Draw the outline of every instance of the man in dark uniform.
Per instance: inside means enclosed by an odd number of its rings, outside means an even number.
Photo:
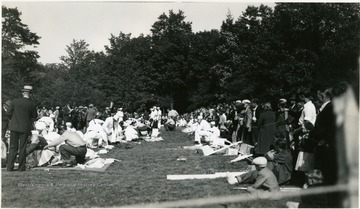
[[[10,146],[7,165],[7,171],[14,171],[14,165],[18,150],[20,149],[19,154],[19,158],[18,162],[19,164],[18,171],[25,171],[26,167],[26,150],[27,140],[31,132],[33,126],[33,122],[36,120],[37,116],[36,106],[32,100],[30,100],[31,91],[33,86],[25,85],[22,91],[23,97],[21,98],[14,99],[12,103],[9,108],[9,115],[11,115],[11,120],[9,125],[10,135]]]

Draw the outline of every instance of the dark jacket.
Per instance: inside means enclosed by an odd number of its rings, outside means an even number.
[[[9,126],[9,130],[23,133],[27,133],[30,132],[33,127],[33,123],[36,119],[37,118],[37,114],[36,107],[33,101],[28,98],[17,98],[16,100],[15,98],[9,108],[9,115],[11,115],[11,120]]]

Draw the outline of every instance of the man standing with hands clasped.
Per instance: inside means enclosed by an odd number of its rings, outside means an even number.
[[[18,171],[26,171],[26,149],[27,141],[33,127],[33,122],[36,120],[37,116],[36,106],[32,100],[30,100],[30,96],[33,88],[29,85],[25,85],[22,91],[23,98],[14,99],[10,106],[8,111],[11,118],[9,126],[10,134],[10,146],[7,165],[7,171],[14,171],[14,165],[18,150],[20,150],[19,153],[18,163],[19,163]]]

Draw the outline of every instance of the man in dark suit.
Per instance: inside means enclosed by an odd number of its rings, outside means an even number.
[[[258,139],[259,128],[257,122],[257,121],[260,117],[260,115],[262,111],[261,107],[259,105],[259,100],[257,98],[253,98],[251,102],[252,116],[252,129],[251,127],[252,133],[252,142],[254,146],[257,143]]]
[[[9,125],[10,135],[10,146],[7,165],[7,171],[14,171],[14,165],[18,150],[19,149],[19,158],[18,162],[19,164],[18,171],[25,171],[26,167],[26,147],[28,138],[31,132],[33,126],[33,122],[36,120],[37,116],[36,106],[32,100],[30,100],[30,96],[32,91],[32,86],[25,85],[22,91],[23,97],[21,98],[14,99],[12,103],[9,108],[9,115],[11,116],[11,120]]]
[[[310,137],[318,143],[314,151],[315,164],[315,168],[320,170],[324,177],[324,185],[335,185],[338,180],[338,166],[337,157],[338,153],[336,151],[337,147],[336,140],[336,117],[334,113],[333,106],[331,101],[332,97],[332,91],[329,87],[328,89],[320,89],[317,93],[318,99],[323,103],[316,118],[316,120],[314,128],[310,134]],[[328,201],[329,207],[341,207],[341,202],[339,193],[328,193]]]
[[[86,129],[89,125],[89,122],[94,119],[95,119],[96,111],[94,108],[93,104],[90,104],[88,109],[87,109],[85,114],[86,124]]]

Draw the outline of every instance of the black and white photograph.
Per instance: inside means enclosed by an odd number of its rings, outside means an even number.
[[[360,1],[301,2],[281,1],[199,1],[130,0],[90,1],[10,1],[2,1],[1,82],[2,123],[1,137],[1,208],[359,208],[359,85],[360,41]]]

